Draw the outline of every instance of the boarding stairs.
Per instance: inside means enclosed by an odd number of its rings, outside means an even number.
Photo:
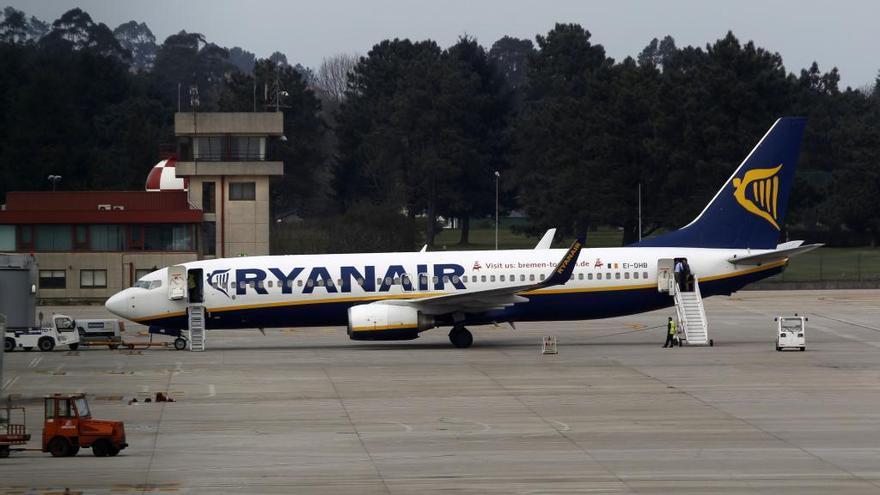
[[[188,317],[189,338],[188,341],[190,351],[204,351],[206,343],[205,314],[205,310],[204,306],[196,305],[189,306]]]
[[[679,328],[679,339],[680,345],[714,345],[713,340],[708,338],[708,324],[697,277],[693,275],[693,291],[680,291],[676,283],[673,292]]]

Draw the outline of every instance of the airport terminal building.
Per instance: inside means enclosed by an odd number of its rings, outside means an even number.
[[[176,144],[152,170],[145,170],[146,186],[144,191],[67,191],[9,192],[0,213],[0,253],[33,253],[38,265],[38,299],[47,303],[102,301],[155,269],[184,262],[219,257],[269,255],[269,183],[271,177],[283,175],[283,162],[267,160],[267,141],[283,135],[282,114],[273,112],[253,113],[179,113],[175,115]]]

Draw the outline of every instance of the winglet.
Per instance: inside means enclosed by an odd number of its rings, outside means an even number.
[[[556,228],[548,229],[542,238],[537,244],[534,249],[537,250],[550,249],[557,229]]]
[[[553,271],[540,285],[545,287],[564,284],[569,280],[574,269],[581,250],[585,242],[585,237],[578,237],[571,246]]]

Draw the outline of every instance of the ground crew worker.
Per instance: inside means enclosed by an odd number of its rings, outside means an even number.
[[[673,338],[676,332],[676,324],[674,320],[669,316],[667,324],[667,333],[666,340],[664,344],[663,348],[670,348],[674,347],[674,340]]]

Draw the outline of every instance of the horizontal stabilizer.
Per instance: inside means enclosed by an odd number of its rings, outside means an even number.
[[[802,241],[793,241],[795,242],[785,243],[780,245],[781,249],[758,254],[731,258],[727,260],[731,263],[738,265],[760,265],[767,263],[781,260],[816,249],[823,246],[825,244],[818,244],[802,245]]]

